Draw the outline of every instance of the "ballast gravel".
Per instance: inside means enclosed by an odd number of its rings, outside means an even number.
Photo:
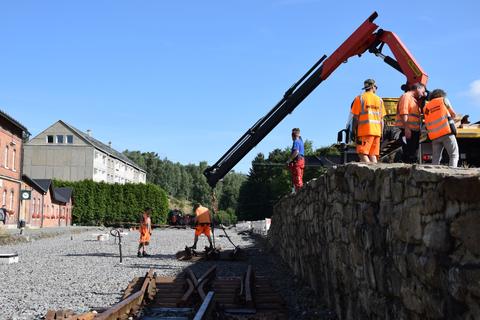
[[[318,312],[313,318],[309,310],[307,315],[305,310],[312,305],[312,293],[299,283],[295,283],[289,272],[259,240],[247,234],[238,234],[233,228],[227,231],[233,242],[245,250],[248,256],[246,260],[233,262],[223,261],[204,261],[195,263],[177,260],[175,254],[193,242],[193,229],[154,229],[148,252],[152,256],[141,258],[137,257],[139,231],[129,231],[122,239],[123,263],[119,262],[119,248],[113,237],[105,241],[97,241],[98,235],[107,234],[109,230],[89,230],[79,234],[66,233],[52,238],[33,240],[27,243],[0,246],[0,253],[18,253],[20,263],[12,264],[0,264],[0,319],[42,319],[48,310],[70,309],[77,313],[110,306],[120,300],[124,290],[133,278],[143,276],[152,267],[159,276],[175,276],[187,267],[191,267],[196,274],[200,275],[212,265],[217,264],[217,276],[241,276],[249,264],[253,264],[256,274],[271,277],[274,288],[278,289],[288,303],[292,319],[320,319]],[[234,249],[221,230],[216,230],[215,241],[223,250]],[[201,236],[197,247],[202,248],[208,244],[205,237]],[[302,301],[308,301],[307,307]]]
[[[0,264],[0,319],[41,319],[49,309],[71,309],[76,312],[88,311],[94,308],[107,307],[119,301],[123,291],[134,277],[141,277],[152,267],[158,275],[173,276],[193,263],[178,261],[175,256],[176,252],[193,243],[193,229],[154,229],[148,251],[152,257],[138,258],[137,255],[139,231],[132,231],[122,238],[123,264],[119,263],[119,248],[112,236],[106,241],[97,241],[98,234],[106,234],[108,230],[91,231],[78,234],[70,234],[13,245],[0,246],[0,253],[18,253],[20,263],[12,264]],[[218,275],[241,274],[245,267],[237,263],[227,263],[219,269]],[[232,239],[242,247],[252,246],[252,241],[241,237],[232,232]],[[216,243],[226,249],[231,247],[225,237],[216,236]],[[202,235],[197,246],[201,248],[209,243]]]

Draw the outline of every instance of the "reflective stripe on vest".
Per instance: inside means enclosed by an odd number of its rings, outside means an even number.
[[[425,124],[427,130],[428,136],[432,141],[443,136],[447,135],[451,133],[451,131],[448,118],[449,116],[448,110],[445,105],[443,97],[433,99],[426,104],[424,108],[424,112]]]
[[[427,125],[425,126],[432,126],[441,122],[446,119],[447,119],[449,118],[445,115],[440,118],[436,120],[429,122],[424,123]]]
[[[365,124],[370,123],[375,124],[379,124],[382,122],[379,120],[365,120],[363,121],[359,121],[358,124]]]
[[[444,123],[440,126],[434,129],[428,130],[427,128],[427,132],[430,133],[434,133],[439,131],[443,129],[448,126],[449,128],[449,123],[447,122],[445,123]]]

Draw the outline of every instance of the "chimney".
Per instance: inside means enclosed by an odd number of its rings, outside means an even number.
[[[93,136],[92,135],[92,130],[91,129],[87,129],[87,131],[86,132],[89,137]]]
[[[109,140],[108,145],[111,149],[112,147],[112,142],[110,141]]]

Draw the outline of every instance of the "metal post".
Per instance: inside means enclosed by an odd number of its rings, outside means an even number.
[[[121,236],[121,229],[112,229],[110,232],[110,233],[114,238],[115,236],[115,242],[117,237],[118,239],[119,251],[120,259],[120,263],[123,263],[122,247]]]
[[[121,232],[119,230],[118,233],[119,243],[118,241],[119,246],[120,262],[121,263],[123,263],[122,248],[121,236]]]

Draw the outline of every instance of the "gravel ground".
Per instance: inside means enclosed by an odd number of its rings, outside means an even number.
[[[123,264],[119,264],[118,247],[112,237],[107,241],[95,241],[96,235],[106,232],[98,230],[79,233],[68,233],[52,238],[38,239],[31,242],[0,246],[0,253],[16,252],[19,256],[19,263],[10,265],[0,264],[0,319],[39,319],[46,314],[48,309],[71,309],[77,312],[84,312],[93,308],[104,307],[114,304],[120,299],[123,291],[134,277],[143,276],[150,268],[154,268],[158,275],[174,276],[190,265],[198,276],[213,264],[217,264],[217,275],[222,276],[242,275],[249,263],[253,264],[257,274],[270,277],[275,288],[279,290],[288,302],[292,319],[329,319],[318,303],[314,295],[291,276],[288,269],[265,247],[262,239],[236,233],[233,229],[228,232],[234,243],[245,249],[249,256],[247,260],[239,262],[199,262],[194,264],[176,260],[175,253],[193,242],[193,229],[155,229],[148,251],[153,256],[146,258],[136,258],[138,231],[132,231],[122,239],[124,259]],[[225,249],[233,248],[220,230],[216,232],[216,244]],[[202,236],[198,244],[199,249],[208,244],[207,239]]]

